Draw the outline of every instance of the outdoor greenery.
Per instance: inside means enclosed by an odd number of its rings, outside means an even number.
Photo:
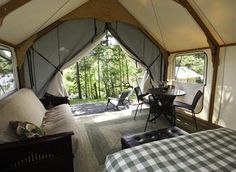
[[[115,40],[111,41],[110,35],[109,38],[105,38],[97,47],[92,50],[88,56],[82,59],[78,62],[69,68],[63,71],[64,76],[67,90],[71,97],[77,97],[80,99],[101,99],[106,98],[110,96],[114,97],[126,89],[130,89],[137,84],[137,80],[139,76],[143,75],[143,68],[137,65],[135,61],[128,56],[121,48],[119,44]]]
[[[14,89],[14,85],[13,68],[11,54],[11,52],[7,50],[4,50],[0,49],[0,96]]]
[[[176,60],[175,64],[176,70],[176,80],[178,81],[182,81],[196,83],[204,83],[205,67],[206,59],[206,54],[201,52],[200,53],[188,54],[187,54],[176,56],[175,60]],[[179,71],[181,68],[185,72],[181,79],[180,80],[181,76],[180,76],[177,76],[179,72],[179,75],[181,75]],[[185,68],[189,69],[188,70],[184,69]]]
[[[106,103],[107,102],[107,98],[97,99],[81,99],[77,97],[77,98],[70,99],[70,103],[71,105],[75,104],[88,103],[88,102],[91,103]]]
[[[203,75],[204,73],[204,65],[205,57],[205,53],[196,53],[198,54],[185,55],[176,57],[176,66],[185,66],[190,69],[198,73],[199,74]]]

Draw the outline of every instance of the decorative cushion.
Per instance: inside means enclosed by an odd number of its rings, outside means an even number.
[[[29,89],[23,88],[0,101],[0,144],[17,141],[19,139],[12,130],[12,128],[9,124],[10,121],[27,121],[32,123],[36,125],[37,126],[41,126],[42,124],[43,118],[45,115],[46,110],[43,105],[33,91]]]
[[[20,139],[21,140],[25,140],[30,138],[34,138],[41,137],[44,135],[44,132],[41,130],[42,129],[32,123],[28,122],[20,121],[10,121],[9,123],[13,129],[17,136],[18,135]]]
[[[49,109],[55,106],[62,104],[68,104],[69,102],[68,97],[60,97],[56,96],[46,93],[45,94],[42,98],[43,99],[40,99],[46,109]]]

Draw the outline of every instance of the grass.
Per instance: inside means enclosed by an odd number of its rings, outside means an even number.
[[[73,98],[75,99],[71,99],[70,102],[71,105],[75,104],[88,103],[106,103],[107,102],[107,98],[97,99],[85,99]]]

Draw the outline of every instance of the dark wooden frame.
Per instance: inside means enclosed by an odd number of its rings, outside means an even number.
[[[28,172],[50,172],[54,171],[59,172],[73,172],[73,158],[71,137],[74,133],[72,132],[59,133],[61,134],[50,135],[38,138],[21,141],[13,142],[0,145],[0,172],[13,172],[17,171],[17,172],[21,171]]]

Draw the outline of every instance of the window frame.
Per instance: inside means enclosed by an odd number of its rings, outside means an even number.
[[[180,81],[176,81],[176,69],[175,71],[176,65],[176,57],[180,56],[184,56],[189,55],[198,54],[202,53],[205,54],[204,67],[204,72],[203,83],[192,83],[195,84],[203,84],[205,87],[207,84],[207,75],[208,71],[207,73],[208,65],[208,56],[206,52],[204,51],[191,51],[193,52],[182,53],[178,53],[174,55],[173,62],[174,60],[173,67],[173,75],[172,80],[176,82],[179,82],[184,83]]]
[[[17,62],[16,55],[14,50],[15,49],[11,47],[3,44],[0,44],[0,50],[6,50],[11,52],[12,64],[12,69],[14,81],[14,89],[2,95],[0,95],[0,100],[4,99],[5,98],[19,89],[19,82],[17,68]]]

